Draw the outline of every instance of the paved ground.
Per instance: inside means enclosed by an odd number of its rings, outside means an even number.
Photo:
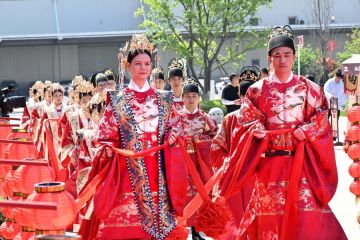
[[[330,203],[330,205],[342,226],[344,230],[347,235],[349,240],[360,240],[360,226],[356,220],[356,214],[360,209],[356,209],[355,202],[355,196],[349,192],[349,185],[353,180],[348,173],[348,168],[352,162],[342,149],[342,147],[335,147],[336,158],[339,178],[337,191]],[[340,141],[343,142],[344,138],[343,133],[347,125],[347,121],[346,117],[340,117],[339,123]],[[19,111],[12,116],[19,117],[21,113]],[[192,239],[190,235],[188,239]]]

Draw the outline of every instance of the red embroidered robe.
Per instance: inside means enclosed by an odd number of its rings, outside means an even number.
[[[204,184],[210,179],[213,174],[210,157],[209,153],[211,144],[213,137],[216,135],[218,128],[216,121],[213,119],[206,113],[201,110],[196,110],[196,112],[192,114],[183,108],[182,110],[179,110],[177,115],[174,120],[174,128],[177,128],[181,131],[179,136],[183,137],[185,143],[185,147],[194,164],[198,173]],[[189,174],[188,179],[189,184],[187,191],[187,204],[191,201],[197,193],[196,188],[190,175]],[[195,226],[195,215],[187,220],[187,226]],[[195,135],[197,139],[195,142]]]
[[[327,117],[327,103],[323,92],[318,85],[301,77],[294,76],[288,82],[284,83],[277,82],[273,77],[269,77],[255,83],[249,88],[243,105],[240,110],[239,123],[235,130],[231,145],[231,156],[223,165],[224,173],[220,182],[220,188],[221,194],[226,195],[236,192],[252,173],[256,173],[256,180],[254,191],[244,216],[239,226],[238,236],[242,235],[247,229],[250,239],[266,240],[273,239],[346,239],[344,232],[328,205],[328,203],[336,191],[337,179],[337,172],[331,130]],[[264,139],[251,138],[253,130],[262,125],[274,134],[268,134]],[[290,132],[283,129],[295,129],[300,127],[306,135],[306,142],[299,142]],[[274,150],[282,150],[295,151],[295,156],[264,155],[261,153]],[[241,170],[237,173],[238,159],[244,160]],[[214,144],[212,149],[216,150],[218,146]],[[245,159],[241,157],[242,153],[246,154]],[[249,148],[247,140],[252,141]],[[231,178],[235,173],[235,181]]]
[[[180,130],[180,136],[184,138],[185,147],[195,166],[204,184],[208,181],[213,174],[209,152],[211,143],[213,138],[216,134],[218,129],[216,121],[210,117],[211,116],[201,110],[196,110],[196,112],[192,114],[184,109],[178,111],[177,123],[174,126]],[[188,176],[189,183],[188,190],[188,203],[197,193],[197,191],[190,176]],[[188,219],[188,225],[194,225],[190,218],[190,222]],[[195,135],[198,139],[196,143],[194,139]]]
[[[225,116],[223,120],[220,128],[217,134],[213,140],[213,146],[210,153],[212,165],[216,171],[231,157],[231,147],[233,136],[233,132],[241,119],[240,110],[237,110]],[[253,175],[244,183],[240,191],[236,193],[227,199],[227,204],[231,212],[233,219],[235,225],[238,226],[243,216],[247,206],[250,200],[252,191],[254,187],[255,180],[255,176]],[[228,232],[229,237],[233,233]],[[246,240],[246,235],[242,239]],[[214,193],[218,192],[215,189]]]
[[[177,98],[174,97],[173,101],[173,105],[177,112],[178,111],[179,111],[183,109],[184,105],[184,103],[181,97]]]
[[[27,103],[26,101],[26,107],[25,105],[24,110],[22,115],[21,124],[21,128],[27,130],[29,132],[30,132],[30,128],[31,114],[33,110],[36,103],[31,97]]]
[[[82,140],[79,136],[78,131],[82,129],[86,129],[89,127],[90,121],[85,115],[82,109],[72,112],[68,112],[65,116],[65,113],[62,120],[63,128],[61,144],[62,151],[61,152],[61,163],[63,168],[66,169],[66,190],[69,191],[75,198],[78,194],[77,187],[77,181],[79,170],[83,168],[81,159],[79,159],[81,143]]]
[[[163,159],[161,154],[156,153],[148,156],[132,159],[115,154],[109,155],[104,146],[97,154],[93,162],[93,166],[89,176],[89,182],[102,172],[107,169],[105,180],[97,189],[93,199],[88,204],[87,209],[94,209],[89,221],[83,220],[80,231],[84,238],[89,239],[96,236],[97,239],[148,239],[152,238],[163,239],[175,228],[175,217],[172,209],[166,184]],[[139,92],[126,88],[118,94],[114,92],[109,92],[110,101],[99,126],[98,141],[103,144],[137,152],[157,146],[162,143],[170,114],[171,104],[171,94],[150,89],[144,92]]]
[[[49,160],[50,164],[54,169],[57,176],[59,176],[59,172],[62,168],[62,166],[59,157],[58,157],[61,151],[61,134],[59,126],[60,117],[61,117],[64,111],[64,105],[57,107],[53,104],[46,108],[44,112],[40,122],[41,128],[41,133],[44,137],[44,146],[45,158]]]
[[[45,152],[44,143],[45,139],[44,136],[44,132],[42,131],[42,127],[41,120],[46,108],[47,108],[51,105],[45,101],[41,101],[43,102],[35,103],[35,104],[31,114],[30,128],[31,130],[30,134],[32,135],[34,143],[38,152],[40,158],[41,157],[45,157]]]

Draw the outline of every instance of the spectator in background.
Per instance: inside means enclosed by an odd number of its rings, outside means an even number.
[[[332,78],[328,79],[324,86],[324,90],[326,97],[328,101],[329,111],[328,115],[330,118],[331,112],[330,102],[332,98],[333,99],[337,98],[338,100],[338,104],[337,108],[338,114],[337,118],[339,119],[340,113],[340,108],[345,106],[346,100],[347,102],[348,97],[345,93],[344,85],[343,80],[342,81],[343,77],[341,70],[339,70],[341,69],[337,70],[335,76]]]
[[[227,111],[226,114],[228,114],[234,111],[239,109],[241,103],[240,98],[238,94],[239,90],[239,77],[237,74],[233,73],[229,76],[231,83],[231,84],[226,86],[223,90],[221,99],[222,103],[226,106]]]
[[[269,76],[269,72],[267,68],[262,68],[261,71],[260,79],[262,79]]]

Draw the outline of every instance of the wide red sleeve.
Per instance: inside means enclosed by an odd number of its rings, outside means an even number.
[[[309,82],[309,87],[307,95],[307,102],[304,123],[300,126],[306,135],[305,150],[305,155],[304,170],[310,186],[315,193],[317,197],[323,205],[327,205],[335,193],[338,181],[336,164],[332,133],[331,127],[327,117],[328,111],[327,102],[323,92],[318,85]]]
[[[59,124],[62,129],[61,148],[61,153],[60,157],[61,165],[65,168],[67,168],[70,163],[71,158],[73,153],[75,149],[75,143],[73,142],[71,125],[68,114],[64,114],[63,118],[61,120],[60,124]]]
[[[323,135],[327,133],[329,127],[328,114],[328,110],[327,101],[324,93],[319,86],[308,82],[308,89],[306,99],[305,114],[304,123],[300,124],[300,128],[302,129],[306,136],[309,141],[312,142],[318,139]]]
[[[218,129],[218,127],[217,123],[211,116],[206,113],[204,113],[203,116],[204,117],[206,126],[205,125],[205,130],[204,134],[212,139],[213,138],[214,138],[217,133]]]
[[[21,125],[22,128],[28,131],[29,131],[30,118],[30,114],[27,106],[25,106],[24,109],[22,116]]]
[[[211,162],[212,166],[216,169],[220,168],[224,161],[226,157],[228,157],[230,149],[230,140],[231,130],[229,122],[231,121],[230,116],[231,115],[227,115],[223,120],[220,128],[218,132],[214,138],[210,149]]]

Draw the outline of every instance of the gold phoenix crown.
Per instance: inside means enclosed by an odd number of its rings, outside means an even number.
[[[90,82],[85,81],[80,84],[78,86],[76,90],[78,91],[76,92],[83,93],[87,93],[92,92],[94,91],[94,87],[93,86]]]
[[[57,83],[53,83],[52,86],[52,91],[53,93],[57,91],[62,91],[60,92],[64,93],[64,87],[58,83],[56,82]]]
[[[38,94],[42,95],[41,96],[43,95],[44,83],[43,83],[39,80],[35,82],[32,86],[29,91],[30,92],[30,96],[33,97],[34,95],[33,90],[37,90]]]
[[[98,105],[104,103],[106,103],[106,93],[104,92],[99,92],[101,93],[96,93],[91,99],[89,102],[90,107],[91,106],[94,105]]]
[[[107,80],[107,78],[106,74],[102,73],[98,73],[97,75],[96,73],[95,80],[97,80],[101,78],[106,78]]]
[[[160,66],[155,68],[152,70],[152,72],[153,74],[158,73],[163,73],[164,75],[164,71],[162,67]]]
[[[125,46],[124,47],[119,49],[118,59],[119,59],[121,67],[125,69],[128,67],[127,56],[128,54],[136,51],[137,50],[143,51],[147,51],[151,54],[155,53],[157,51],[156,50],[153,45],[152,45],[148,39],[145,34],[134,34],[132,37],[130,42],[126,42]]]
[[[74,88],[79,85],[80,85],[87,80],[85,79],[84,78],[84,77],[80,75],[75,75],[71,83],[71,87]]]
[[[45,89],[50,88],[50,90],[52,86],[52,82],[50,80],[46,80],[44,84],[44,88],[47,88]]]
[[[293,33],[292,32],[292,28],[288,25],[284,25],[283,27],[279,27],[279,26],[273,28],[269,36],[267,37],[270,39],[275,36],[280,35],[287,35],[293,39],[294,39]]]

